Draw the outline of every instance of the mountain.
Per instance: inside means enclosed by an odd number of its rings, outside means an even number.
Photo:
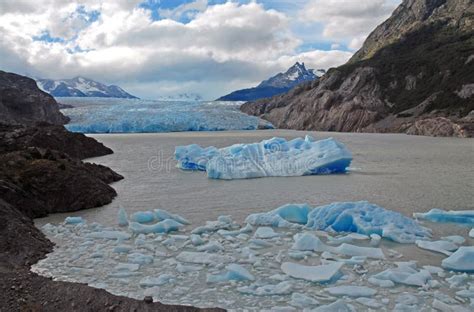
[[[12,73],[0,71],[0,122],[11,124],[24,124],[31,125],[40,122],[46,122],[57,125],[62,125],[68,122],[69,118],[63,115],[59,110],[58,104],[52,96],[40,90],[33,79]]]
[[[57,80],[45,79],[37,79],[37,84],[40,89],[56,97],[100,97],[123,98],[135,99],[136,97],[128,93],[119,87],[114,85],[107,85],[82,77],[76,77],[72,79]]]
[[[282,95],[244,104],[240,110],[249,114],[259,116],[272,122],[276,127],[305,130],[360,132],[397,132],[421,135],[469,137],[474,135],[474,5],[472,0],[404,0],[389,19],[376,28],[369,36],[360,50],[344,65],[331,70],[319,80],[303,84]]]
[[[161,96],[157,98],[157,100],[166,101],[183,101],[187,102],[192,101],[203,101],[203,97],[198,94],[192,93],[181,93],[181,94],[166,96]]]
[[[304,64],[297,62],[284,73],[280,73],[260,83],[257,87],[235,91],[218,99],[218,101],[250,101],[265,98],[284,93],[290,90],[301,83],[314,80],[324,75],[325,71],[323,70],[319,70],[315,71],[311,69],[307,70]]]

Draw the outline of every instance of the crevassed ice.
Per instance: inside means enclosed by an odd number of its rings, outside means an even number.
[[[304,138],[298,138],[288,141],[283,138],[274,138],[257,143],[245,144],[237,144],[219,149],[212,147],[204,148],[194,144],[186,146],[177,146],[175,152],[175,157],[178,162],[178,167],[187,170],[197,170],[206,171],[209,178],[226,180],[276,176],[299,176],[319,174],[345,173],[352,160],[352,155],[343,144],[331,138],[317,141],[309,135]]]
[[[263,213],[252,214],[247,217],[246,222],[253,225],[262,225],[280,227],[301,227],[304,220],[307,220],[305,227],[310,229],[319,230],[330,230],[338,232],[354,232],[367,235],[376,234],[400,243],[413,243],[418,239],[425,239],[431,236],[430,230],[420,225],[413,219],[407,217],[397,212],[391,211],[365,201],[357,202],[339,202],[319,207],[309,210],[307,206],[303,205],[286,205],[269,212]]]
[[[70,124],[65,125],[67,129],[74,132],[89,133],[132,133],[155,132],[200,131],[245,130],[255,130],[261,128],[273,128],[272,124],[254,116],[250,116],[239,111],[239,104],[225,105],[219,102],[199,102],[159,101],[120,99],[107,100],[91,98],[87,100],[83,98],[73,103],[77,107],[61,110],[64,114],[71,118]]]

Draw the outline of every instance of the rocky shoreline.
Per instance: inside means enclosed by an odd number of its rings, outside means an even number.
[[[202,309],[186,306],[166,305],[153,302],[152,298],[146,298],[142,301],[113,295],[103,290],[76,283],[58,282],[31,272],[29,267],[53,250],[54,246],[34,224],[33,218],[44,217],[51,213],[75,211],[97,207],[110,203],[117,194],[109,184],[124,178],[108,167],[81,161],[86,158],[103,156],[114,152],[97,141],[82,134],[71,133],[62,126],[69,119],[61,114],[54,98],[39,90],[32,79],[14,74],[0,71],[0,163],[0,312],[27,311],[201,311]],[[204,309],[204,311],[216,311],[220,309]]]

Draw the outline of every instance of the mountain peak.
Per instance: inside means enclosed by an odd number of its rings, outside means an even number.
[[[136,98],[136,97],[128,93],[119,87],[114,85],[107,85],[82,76],[76,76],[75,78],[69,79],[52,80],[48,79],[37,79],[37,84],[40,89],[56,97],[102,97],[125,98]]]

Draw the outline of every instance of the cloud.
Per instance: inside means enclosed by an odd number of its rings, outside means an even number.
[[[388,18],[396,7],[402,1],[398,0],[360,0],[356,1],[352,0],[310,0],[300,12],[299,17],[307,23],[320,23],[323,27],[322,35],[326,38],[343,40],[349,43],[349,47],[354,50],[358,49],[371,31],[378,25]]]
[[[55,0],[44,0],[40,2],[20,1],[20,6],[2,5],[0,11],[0,29],[2,36],[0,44],[0,68],[25,74],[48,78],[68,78],[80,75],[130,88],[130,92],[145,97],[151,97],[172,92],[183,92],[190,91],[200,93],[210,99],[239,88],[252,86],[274,74],[285,70],[297,61],[304,61],[309,68],[328,68],[342,64],[351,56],[351,52],[339,51],[335,45],[332,51],[314,51],[296,52],[303,42],[292,30],[291,24],[293,20],[285,14],[253,1],[243,4],[230,2],[210,6],[207,1],[198,0],[170,9],[160,11],[160,15],[167,18],[155,20],[152,10],[140,6],[141,1],[85,0],[73,2]],[[192,11],[192,18],[182,22],[182,16]]]

